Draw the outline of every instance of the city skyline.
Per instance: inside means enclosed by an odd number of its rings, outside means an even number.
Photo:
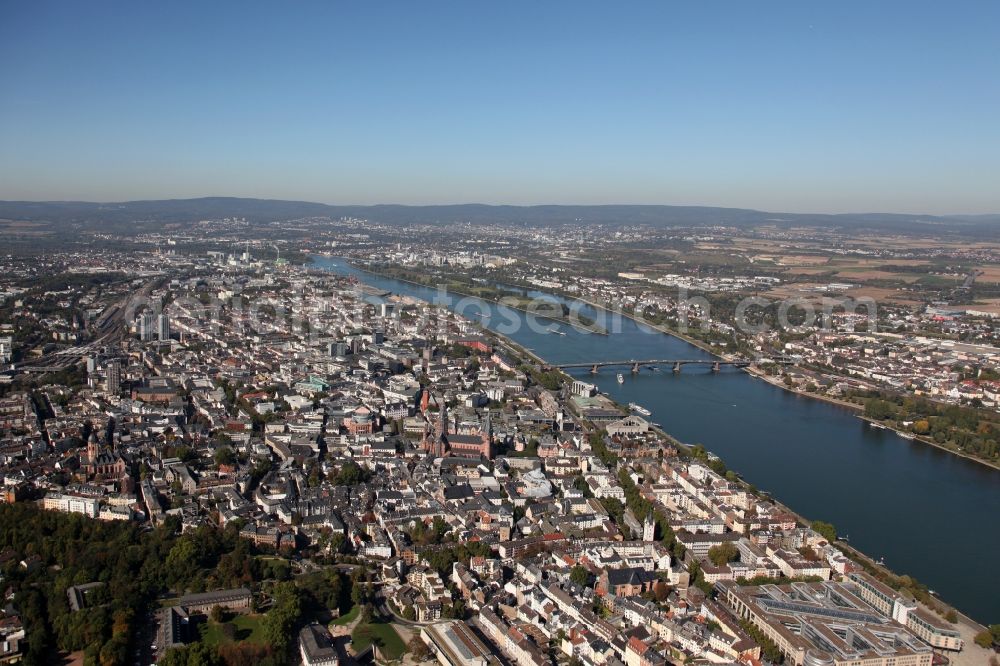
[[[1000,550],[1000,53],[1000,4],[981,0],[751,3],[662,0],[486,3],[424,0],[175,3],[44,0],[0,5],[0,576],[0,663],[191,666],[707,666],[1000,666],[1000,581],[990,554]]]
[[[922,3],[809,7],[787,2],[763,13],[756,8],[642,4],[625,11],[598,5],[476,7],[443,5],[297,6],[279,12],[260,7],[161,7],[124,4],[24,6],[3,10],[0,78],[8,99],[1,111],[0,199],[116,201],[225,195],[355,204],[665,204],[718,206],[789,212],[997,213],[1000,139],[991,129],[1000,104],[995,75],[997,7],[973,2],[945,7]]]

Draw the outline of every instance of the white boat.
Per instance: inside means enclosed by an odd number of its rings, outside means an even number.
[[[898,432],[899,436],[903,438],[908,440],[912,440],[916,438],[914,433],[902,432]]]
[[[886,429],[886,426],[882,424],[874,422],[869,422],[869,424],[872,428],[881,429]]]
[[[624,382],[624,378],[622,374],[620,373],[618,373],[617,378],[617,380],[619,384],[623,384]]]
[[[647,409],[636,403],[630,401],[629,406],[630,410],[645,416],[651,415],[651,412]]]

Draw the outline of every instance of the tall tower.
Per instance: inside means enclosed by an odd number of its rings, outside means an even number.
[[[437,447],[436,455],[443,458],[448,448],[448,441],[447,437],[448,431],[448,420],[447,407],[442,399],[439,409],[439,421],[437,435]]]

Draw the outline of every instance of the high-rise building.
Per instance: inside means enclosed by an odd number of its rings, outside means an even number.
[[[107,374],[107,393],[110,395],[117,395],[120,389],[121,375],[121,368],[119,360],[112,360],[108,362],[106,370]]]
[[[146,311],[139,317],[139,336],[141,341],[148,342],[155,340],[156,328],[155,330],[156,320],[155,316],[151,311]]]
[[[161,313],[157,319],[157,338],[161,341],[168,341],[170,338],[170,331],[169,318],[165,313]]]
[[[655,529],[656,525],[651,516],[647,516],[644,521],[643,526],[643,541],[650,542],[655,541]]]

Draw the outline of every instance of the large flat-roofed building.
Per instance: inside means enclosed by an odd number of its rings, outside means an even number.
[[[303,666],[337,666],[339,662],[338,653],[334,644],[332,636],[327,628],[321,625],[315,624],[304,627],[299,634],[299,640],[300,654]]]
[[[190,625],[190,617],[183,607],[176,606],[161,609],[160,638],[161,653],[169,649],[182,647],[187,642]]]
[[[928,611],[918,607],[909,613],[907,617],[906,626],[915,634],[934,648],[955,651],[961,651],[964,643],[959,632],[952,626]]]
[[[867,574],[862,572],[851,572],[848,577],[857,586],[859,595],[863,600],[883,614],[889,616],[898,621],[905,624],[907,614],[917,606],[913,601],[905,599],[900,593]]]
[[[857,585],[859,596],[876,609],[908,627],[915,634],[934,648],[959,651],[963,648],[963,641],[959,633],[954,627],[920,608],[918,604],[864,572],[852,572],[848,578]]]
[[[43,509],[52,510],[68,513],[80,513],[91,518],[97,518],[99,510],[99,501],[95,498],[91,498],[74,495],[55,493],[48,493],[41,501]]]
[[[216,606],[231,610],[240,610],[249,608],[251,604],[251,592],[247,587],[186,595],[177,600],[177,605],[184,607],[190,614],[206,613]]]
[[[456,620],[426,626],[421,630],[420,637],[436,656],[441,666],[499,666],[500,662],[488,647],[476,636],[465,622]]]
[[[931,666],[932,650],[908,629],[871,606],[861,597],[857,586],[850,582],[793,583],[785,585],[741,586],[731,581],[720,581],[717,585],[721,597],[737,616],[747,621],[776,643],[791,664],[798,666],[808,665],[843,666],[862,664],[866,666]]]
[[[98,581],[79,585],[67,587],[67,596],[69,603],[70,609],[73,613],[86,607],[87,596],[89,592],[104,586],[103,582]]]
[[[183,646],[190,637],[190,615],[208,614],[215,606],[230,610],[243,611],[251,607],[251,591],[246,588],[227,589],[186,595],[178,599],[176,605],[161,609],[160,636],[160,655],[168,649]]]

